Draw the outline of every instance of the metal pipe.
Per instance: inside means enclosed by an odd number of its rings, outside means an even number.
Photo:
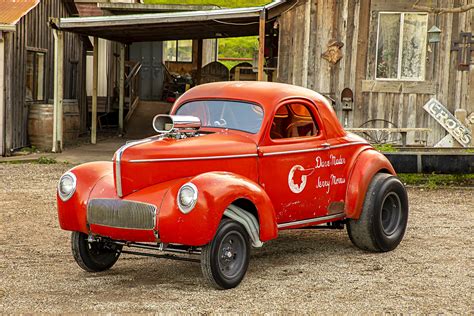
[[[169,246],[165,246],[162,242],[159,246],[155,246],[141,243],[129,243],[120,241],[110,240],[109,243],[117,244],[118,245],[125,246],[133,248],[137,248],[165,252],[176,253],[185,254],[196,255],[200,255],[201,253],[200,251],[192,249],[192,248],[187,249],[171,248]]]
[[[180,261],[195,262],[200,262],[200,260],[199,259],[185,258],[167,254],[160,255],[148,253],[138,252],[122,250],[121,253],[123,253],[135,255],[150,257],[153,257],[163,259],[167,259]]]
[[[263,81],[264,79],[265,47],[265,38],[266,16],[266,11],[265,9],[260,12],[259,25],[259,43],[258,64],[258,81]]]

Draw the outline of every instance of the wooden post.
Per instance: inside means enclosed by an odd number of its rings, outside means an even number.
[[[4,82],[5,78],[4,65],[4,49],[5,45],[2,31],[0,31],[0,156],[5,156],[5,141],[4,143],[5,137],[5,107]]]
[[[236,67],[235,72],[235,76],[234,80],[236,81],[240,81],[240,73],[241,69],[240,67]]]
[[[197,70],[196,77],[198,86],[201,82],[202,67],[203,51],[203,41],[202,39],[198,39],[198,45],[197,64]]]
[[[266,18],[266,14],[265,10],[262,10],[260,14],[259,25],[259,45],[258,66],[258,81],[263,81],[264,79],[264,67],[265,55],[264,57],[265,49],[265,30]]]
[[[11,79],[16,73],[14,75],[13,58],[14,53],[13,44],[14,32],[10,32],[6,33],[3,33],[4,41],[4,82],[3,80],[4,88],[4,106],[5,110],[4,115],[4,134],[5,136],[4,141],[5,155],[8,156],[10,155],[13,148],[13,121],[13,91],[16,86]]]
[[[120,45],[119,78],[119,131],[120,135],[123,135],[124,127],[124,100],[125,88],[124,84],[125,70],[125,44],[121,43]],[[130,94],[130,106],[131,108],[132,97]]]
[[[64,61],[63,52],[64,43],[63,36],[63,32],[58,30],[53,30],[54,39],[55,43],[54,48],[54,99],[53,124],[53,142],[52,151],[57,153],[62,151],[63,145],[63,96],[64,76],[63,59]]]
[[[98,37],[94,37],[93,44],[93,71],[92,94],[92,109],[91,132],[91,143],[96,145],[97,137],[97,105],[98,83],[98,50],[99,48]]]
[[[311,7],[312,1],[308,0],[306,3],[305,8],[304,31],[304,36],[303,59],[303,67],[302,74],[303,78],[302,81],[304,87],[308,87],[308,73],[310,45],[311,22]]]

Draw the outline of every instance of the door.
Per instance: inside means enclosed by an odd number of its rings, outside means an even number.
[[[132,44],[130,48],[130,60],[136,62],[142,62],[142,67],[140,73],[140,99],[154,101],[161,100],[163,87],[164,75],[163,62],[162,64],[163,54],[163,46],[162,42],[142,42]]]
[[[318,112],[312,103],[304,101],[287,101],[279,106],[275,112],[271,127],[267,128],[266,137],[259,149],[259,161],[260,183],[268,194],[274,205],[278,224],[286,223],[315,218],[327,215],[327,209],[329,202],[328,196],[331,192],[330,176],[331,174],[328,149],[324,132]]]

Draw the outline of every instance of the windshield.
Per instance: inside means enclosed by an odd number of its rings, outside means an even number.
[[[184,104],[176,111],[176,115],[186,115],[199,117],[201,121],[202,127],[211,127],[224,128],[243,131],[254,134],[260,130],[263,118],[263,110],[260,106],[250,103],[236,101],[214,100],[207,100],[203,101],[195,101]]]

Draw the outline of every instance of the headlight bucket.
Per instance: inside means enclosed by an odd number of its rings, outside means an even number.
[[[191,184],[190,182],[185,184],[179,189],[177,197],[177,203],[180,210],[183,214],[188,214],[195,207],[197,200],[198,194],[198,190],[196,186],[192,183]]]
[[[76,188],[77,180],[76,176],[72,173],[70,172],[66,172],[60,179],[58,185],[57,191],[60,198],[63,202],[65,202],[70,199],[75,192]]]

